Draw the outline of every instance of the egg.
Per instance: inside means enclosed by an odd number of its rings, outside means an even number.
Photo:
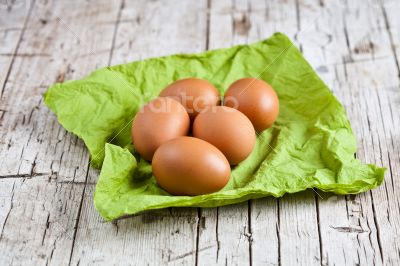
[[[171,194],[176,195],[187,195],[192,196],[213,193],[223,188],[228,183],[231,173],[230,166],[225,156],[214,146],[200,139],[185,136],[176,138],[165,143],[158,148],[153,157],[152,166],[153,173],[159,186]]]
[[[224,105],[229,107],[236,108],[247,116],[252,123],[256,131],[260,132],[272,126],[279,114],[279,100],[277,95],[273,88],[269,84],[262,80],[254,78],[243,78],[236,81],[232,84],[230,86],[226,92],[224,98]]]
[[[165,97],[171,97],[179,101],[186,109],[189,115],[192,120],[200,113],[210,107],[218,105],[220,101],[220,97],[218,92],[216,88],[209,82],[205,80],[196,78],[186,78],[174,82],[161,91],[160,96]]]
[[[155,151],[162,144],[177,137],[187,135],[190,127],[190,119],[184,107],[177,101],[173,99],[164,97],[158,97],[142,107],[133,120],[131,132],[132,140],[135,148],[140,155],[146,160],[151,161]]]
[[[193,136],[206,141],[217,147],[226,157],[231,165],[235,165],[246,159],[253,149],[256,140],[256,136],[254,128],[251,122],[244,114],[233,108],[222,106],[217,106],[198,115],[193,124]]]

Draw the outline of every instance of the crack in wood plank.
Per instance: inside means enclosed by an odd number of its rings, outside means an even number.
[[[72,258],[74,249],[75,247],[76,237],[78,230],[79,223],[81,216],[82,208],[84,200],[84,197],[86,189],[89,172],[89,169],[91,168],[88,167],[84,186],[82,190],[81,198],[77,214],[77,218],[74,227],[74,231],[72,239],[72,247],[70,251],[70,253],[68,265],[71,265]]]
[[[53,174],[51,173],[32,173],[30,174],[24,174],[20,175],[18,174],[4,175],[0,175],[0,179],[7,178],[31,178],[37,176],[45,176]]]
[[[398,76],[400,79],[400,64],[398,59],[397,56],[394,40],[390,26],[389,21],[385,7],[383,5],[383,1],[378,1],[382,12],[385,23],[385,29],[387,32],[389,36],[390,43],[393,55],[396,65],[398,72]]]
[[[61,61],[68,62],[63,58],[63,48],[68,49],[73,45],[73,41],[66,40],[60,49],[54,52],[55,45],[58,37],[64,35],[55,24],[51,25],[46,23],[46,26],[40,27],[25,28],[24,37],[20,39],[18,50],[13,58],[13,63],[3,87],[2,93],[1,110],[8,110],[18,101],[21,113],[2,112],[2,123],[1,134],[6,136],[5,143],[0,143],[8,148],[8,152],[1,150],[1,156],[16,153],[15,148],[23,141],[29,142],[21,144],[22,152],[18,151],[19,162],[18,177],[13,175],[13,168],[6,169],[2,168],[1,175],[6,178],[0,180],[1,186],[14,182],[19,184],[18,195],[18,205],[13,206],[2,231],[1,248],[1,261],[7,263],[24,264],[24,259],[29,260],[35,264],[48,263],[63,264],[65,257],[59,252],[61,247],[66,255],[72,248],[68,235],[78,228],[70,227],[70,223],[77,214],[76,196],[79,190],[80,204],[83,200],[85,185],[89,183],[85,177],[83,187],[78,177],[77,167],[73,166],[73,180],[78,186],[73,183],[51,178],[47,180],[46,175],[56,174],[56,178],[70,176],[57,167],[54,158],[49,162],[51,173],[44,166],[43,154],[48,158],[55,155],[52,154],[53,143],[57,149],[66,147],[65,156],[63,151],[61,160],[66,160],[67,166],[71,165],[71,155],[75,153],[75,157],[80,156],[76,152],[76,146],[83,144],[63,130],[56,120],[54,116],[44,112],[41,94],[39,90],[48,87],[43,85],[30,87],[28,80],[41,85],[53,82],[47,77],[47,83],[36,81],[28,70],[32,67],[37,67],[46,60],[43,56],[42,49],[61,56],[47,61],[51,73],[60,66]],[[28,25],[35,25],[40,22],[36,15],[45,12],[47,17],[59,13],[64,3],[60,2],[49,10],[49,6],[33,9]],[[45,128],[54,130],[56,141],[46,140],[45,148],[41,148],[37,143],[42,143],[43,134],[39,128]],[[68,3],[69,9],[81,5],[76,12],[80,12],[91,9],[97,9],[97,6],[104,6],[106,0],[89,8],[83,3],[72,2]],[[48,204],[54,204],[52,211],[57,211],[60,215],[54,214],[60,221],[52,222],[53,212],[47,219],[40,216],[49,208]],[[14,237],[15,241],[10,244],[10,236],[13,232],[13,227],[18,225],[17,221],[21,221],[24,225]],[[97,17],[94,16],[73,21],[85,26],[84,19],[89,22]],[[27,216],[20,212],[22,208],[26,208],[26,212],[31,214],[26,222]],[[90,69],[94,69],[97,59],[92,61]],[[111,15],[108,11],[99,15],[103,17]],[[81,71],[90,64],[80,64]],[[48,190],[53,190],[55,195],[47,195]],[[76,53],[67,53],[73,60]],[[42,184],[38,187],[29,188],[33,184]],[[53,201],[60,193],[63,194],[57,201]],[[39,203],[43,196],[47,199],[41,204]],[[39,37],[33,37],[33,28]],[[82,157],[88,161],[88,157],[84,153]],[[35,239],[39,240],[40,248],[36,244]],[[18,241],[22,237],[27,237],[24,241]],[[28,245],[30,247],[29,252],[25,252]],[[32,236],[36,230],[38,235]],[[102,31],[102,38],[106,40]],[[39,99],[38,106],[35,99]],[[93,43],[94,39],[86,44]],[[34,222],[36,229],[32,228]],[[60,228],[55,228],[58,223]],[[12,246],[16,249],[9,250]],[[81,31],[87,27],[81,27]],[[43,234],[39,234],[43,228]],[[6,196],[1,194],[2,199]],[[50,33],[51,38],[47,38]],[[36,152],[40,149],[41,153]],[[59,208],[55,209],[58,204]]]
[[[11,57],[51,57],[51,54],[43,53],[20,53],[16,52],[18,53],[0,53],[0,56]]]
[[[204,251],[210,249],[214,247],[214,246],[211,245],[211,246],[204,247],[198,250],[194,250],[183,254],[178,256],[172,257],[173,258],[169,257],[168,258],[168,264],[169,262],[173,262],[179,260],[180,260],[188,256],[190,256],[196,254],[198,252]]]
[[[249,265],[252,266],[253,264],[253,263],[252,256],[253,258],[252,245],[253,240],[252,233],[252,228],[251,226],[252,222],[251,218],[252,212],[252,200],[248,200],[248,222],[247,227],[248,232],[245,232],[245,236],[247,237],[249,244]]]
[[[35,4],[35,0],[32,0],[32,2],[29,8],[29,10],[26,16],[26,18],[23,24],[23,26],[13,54],[10,65],[6,74],[4,82],[1,87],[0,96],[0,100],[3,96],[4,90],[8,80],[15,61],[16,55],[18,52],[26,30],[28,23],[29,20],[32,13],[33,8]],[[10,7],[11,9],[13,4],[13,2]]]
[[[121,21],[121,18],[122,12],[125,6],[125,0],[121,0],[120,5],[118,11],[117,18],[114,29],[112,41],[111,48],[109,52],[109,56],[108,65],[109,67],[111,64],[112,56],[114,52],[116,41],[117,34],[119,25]]]
[[[316,209],[317,219],[317,228],[318,232],[319,246],[319,252],[320,257],[318,258],[320,262],[320,265],[323,265],[322,256],[323,258],[323,244],[321,234],[320,218],[319,205],[320,204],[319,199],[316,194],[314,198],[315,198],[316,206],[315,204]]]
[[[10,206],[9,210],[6,215],[4,221],[0,235],[0,242],[3,238],[3,233],[5,228],[10,214],[13,208],[14,192],[15,187],[15,183],[14,181],[12,188],[11,196],[10,201]]]
[[[281,242],[280,225],[280,199],[278,199],[276,200],[277,204],[277,218],[276,231],[278,243],[278,265],[280,266],[282,264],[281,255],[282,257],[281,246]]]
[[[200,230],[200,226],[202,218],[202,215],[201,208],[197,208],[197,223],[196,238],[196,242],[195,259],[195,264],[196,266],[198,265],[199,245]]]

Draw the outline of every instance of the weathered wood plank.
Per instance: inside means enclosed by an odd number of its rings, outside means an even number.
[[[388,127],[388,123],[396,127],[399,133],[398,125],[392,124],[394,117],[399,115],[398,110],[399,89],[399,84],[390,86],[387,82],[397,75],[397,71],[394,64],[393,58],[386,60],[376,60],[372,62],[367,62],[354,63],[351,67],[347,66],[348,77],[355,80],[359,77],[364,75],[366,71],[370,71],[368,77],[364,76],[364,81],[360,81],[358,86],[351,86],[351,102],[360,102],[358,110],[358,122],[354,121],[353,126],[359,130],[357,134],[361,142],[361,146],[357,155],[361,160],[382,165],[388,168],[388,173],[386,176],[384,184],[370,193],[366,201],[367,204],[372,202],[373,217],[378,235],[378,240],[379,250],[375,250],[378,254],[380,251],[383,264],[396,264],[400,261],[398,239],[400,234],[398,226],[400,217],[398,205],[399,200],[397,195],[398,185],[393,176],[396,170],[396,155],[398,163],[398,156],[399,152],[390,147],[395,139],[395,135],[389,136],[390,132]],[[367,205],[363,205],[363,209],[370,207]],[[382,84],[373,84],[378,81]],[[393,167],[391,161],[393,161]]]
[[[319,224],[321,240],[322,263],[326,265],[353,265],[357,263],[365,263],[372,260],[371,256],[375,256],[374,251],[378,251],[375,262],[380,262],[379,250],[371,205],[367,203],[361,208],[361,199],[346,201],[345,197],[323,194],[323,199],[317,198],[318,204]],[[342,95],[349,93],[344,90],[342,94],[338,83],[345,80],[336,78],[336,71],[330,67],[336,64],[343,66],[342,62],[346,62],[352,60],[348,45],[349,41],[348,36],[350,30],[346,25],[344,14],[355,17],[354,10],[345,6],[335,3],[326,3],[322,6],[320,1],[301,1],[299,7],[301,27],[310,27],[308,32],[299,36],[306,57],[343,103]],[[309,26],[309,18],[314,18],[316,22]],[[302,17],[306,18],[304,23]],[[327,28],[331,29],[325,32]]]
[[[0,215],[1,234],[0,245],[0,263],[5,265],[42,264],[65,265],[69,263],[74,240],[75,229],[79,216],[87,172],[89,158],[83,143],[63,129],[58,123],[54,115],[43,105],[42,96],[48,85],[56,81],[61,82],[65,79],[78,78],[101,65],[107,64],[110,55],[102,51],[110,51],[117,11],[109,1],[97,2],[95,6],[90,3],[78,1],[60,2],[49,1],[45,3],[41,2],[35,5],[18,50],[18,55],[15,59],[3,93],[0,105],[5,112],[0,129],[1,142],[0,151],[0,184],[2,193]],[[73,10],[66,15],[65,10]],[[72,180],[80,183],[71,184]]]
[[[106,265],[123,263],[137,265],[152,265],[173,264],[191,265],[195,264],[196,254],[198,217],[196,208],[172,208],[147,213],[110,223],[105,223],[98,214],[93,205],[93,195],[94,187],[88,186],[86,190],[72,256],[71,264],[101,264]],[[133,1],[125,4],[122,8],[112,56],[110,61],[112,65],[146,58],[174,53],[190,53],[204,50],[206,29],[207,1],[184,2],[180,1]],[[89,183],[96,182],[98,175],[90,170]]]
[[[251,215],[251,236],[252,242],[251,251],[252,265],[278,265],[280,261],[280,226],[280,221],[278,200],[271,198],[252,200],[250,211]]]
[[[0,103],[0,109],[5,111],[2,118],[0,152],[0,157],[5,159],[0,160],[0,176],[12,176],[46,174],[50,174],[59,181],[72,181],[83,182],[86,178],[88,154],[82,142],[76,137],[68,133],[59,125],[54,116],[43,103],[42,95],[50,84],[68,79],[81,77],[99,66],[107,64],[108,55],[102,52],[110,50],[114,27],[109,21],[115,19],[118,14],[109,11],[115,5],[106,1],[93,5],[89,3],[72,2],[63,4],[51,1],[46,5],[35,6],[29,26],[19,47],[19,53],[30,55],[22,57],[17,56],[15,60]],[[66,6],[75,11],[65,15]],[[33,73],[32,69],[41,70]]]
[[[390,168],[390,158],[397,156],[385,151],[388,143],[395,139],[395,135],[390,135],[390,128],[381,128],[380,123],[392,125],[393,113],[390,109],[395,105],[395,100],[391,101],[386,99],[385,94],[393,94],[393,88],[399,86],[396,77],[396,68],[391,50],[389,36],[385,30],[384,16],[378,3],[368,1],[367,3],[353,1],[348,4],[324,1],[321,8],[321,1],[300,1],[305,3],[299,7],[301,16],[309,17],[319,16],[313,29],[313,34],[302,36],[303,50],[306,57],[330,86],[335,94],[344,104],[360,145],[357,155],[364,162],[376,163]],[[364,264],[373,262],[377,265],[398,262],[395,240],[398,233],[395,228],[387,226],[382,230],[382,224],[387,223],[386,213],[390,208],[382,208],[382,202],[387,202],[386,197],[391,197],[392,204],[397,201],[386,188],[391,182],[386,178],[385,184],[371,193],[365,193],[355,196],[343,197],[324,194],[324,199],[318,199],[318,206],[323,260],[323,264],[336,264],[345,265]],[[398,208],[393,206],[390,217],[398,218]],[[382,191],[381,195],[375,196],[378,191]],[[387,106],[387,110],[382,110],[382,106]],[[385,98],[385,104],[379,103]],[[377,197],[380,207],[377,207]],[[387,235],[383,241],[383,235]],[[324,31],[329,28],[329,32]]]
[[[282,265],[320,265],[320,242],[318,230],[316,206],[314,192],[312,190],[285,196],[279,202],[279,223],[280,255],[280,261]]]
[[[217,36],[223,36],[223,38],[215,38],[218,47],[228,46],[232,44],[242,43],[254,41],[268,37],[277,29],[295,35],[298,30],[297,25],[296,2],[286,2],[284,5],[272,4],[266,7],[262,3],[254,1],[240,6],[234,5],[233,9],[230,2],[225,3],[218,0],[218,4],[212,1],[211,12],[210,43],[212,48],[213,33]],[[310,200],[311,204],[300,204],[310,215],[304,215],[300,217],[306,222],[299,224],[295,218],[297,213],[286,203],[290,198],[283,198],[283,203],[279,208],[279,217],[292,217],[285,220],[286,226],[284,230],[281,229],[276,235],[278,240],[282,235],[283,240],[272,243],[269,238],[255,235],[251,228],[261,228],[259,227],[271,228],[276,231],[279,218],[271,219],[267,215],[271,212],[266,212],[264,207],[259,204],[255,204],[251,211],[251,217],[254,217],[254,213],[261,213],[255,219],[251,219],[249,234],[251,234],[253,241],[250,248],[250,258],[252,263],[259,263],[267,261],[271,264],[276,264],[280,263],[279,251],[283,246],[285,253],[293,253],[292,251],[297,249],[299,254],[307,254],[313,259],[310,261],[301,261],[304,263],[312,262],[319,263],[319,248],[317,220],[314,195],[308,194],[305,197],[305,201]],[[218,255],[222,246],[219,236],[213,237],[214,232],[211,230],[200,230],[200,248],[202,238],[206,239],[206,245],[216,238],[219,240]],[[310,235],[313,235],[317,238],[307,238],[300,235],[290,235],[293,239],[285,238],[287,230],[294,226],[298,226],[302,232],[306,232]],[[237,238],[229,239],[225,245],[230,252],[227,257],[235,251],[231,247],[231,241],[239,241],[242,230],[237,230],[238,232],[232,236]],[[205,216],[207,222],[211,219],[217,219],[218,228],[223,221],[220,214],[216,217],[215,213],[209,217]],[[216,14],[218,21],[213,21],[213,10],[219,10]],[[235,228],[235,224],[228,220],[226,227],[231,227]],[[208,261],[200,251],[199,256],[199,260]],[[224,44],[225,40],[229,38],[229,34],[233,35],[231,42]],[[235,210],[235,214],[242,212],[245,215],[246,209]],[[266,234],[273,237],[274,233],[270,230],[266,230]],[[243,219],[236,222],[240,224],[245,224]],[[283,260],[283,263],[290,264],[290,260]],[[246,263],[242,256],[239,262]],[[233,10],[230,15],[226,10]],[[229,25],[236,29],[229,30]],[[277,206],[276,199],[273,205]],[[209,257],[209,262],[214,257]],[[212,30],[215,24],[215,32]],[[225,208],[219,208],[219,212]],[[296,243],[302,243],[302,245],[296,245]],[[262,250],[268,250],[268,252],[262,252]],[[206,250],[209,253],[213,250]],[[314,224],[314,228],[309,226]],[[217,6],[213,9],[214,4]]]
[[[24,265],[28,264],[39,265],[66,265],[69,263],[70,251],[72,247],[72,236],[74,232],[75,220],[78,214],[78,207],[82,197],[83,189],[83,185],[78,185],[58,183],[51,181],[51,176],[42,176],[29,179],[17,178],[0,178],[0,265]]]
[[[73,250],[71,265],[86,265],[90,264],[103,265],[116,265],[120,264],[133,265],[159,265],[168,264],[193,265],[195,256],[196,248],[197,217],[192,209],[174,209],[155,211],[116,221],[111,223],[105,222],[98,214],[93,205],[93,195],[95,187],[92,185],[88,185],[85,191],[85,195]],[[97,178],[97,173],[90,171],[91,178]]]
[[[203,51],[206,43],[206,11],[207,4],[206,0],[189,2],[171,1],[163,1],[143,2],[134,0],[126,3],[121,13],[121,17],[115,42],[115,46],[111,60],[111,65],[120,64],[152,57],[168,55],[178,53],[191,53]]]
[[[251,236],[248,217],[248,202],[232,205],[223,207],[202,209],[201,214],[200,222],[198,253],[198,265],[248,265],[250,262],[250,250],[249,243],[251,240]]]
[[[22,3],[13,2],[7,3],[0,3],[0,96],[4,88],[4,84],[9,75],[9,71],[18,51],[19,46],[23,32],[26,27],[26,23],[30,14],[31,10],[31,6],[29,1]],[[0,118],[1,116],[1,111],[0,112]]]
[[[205,226],[199,228],[198,256],[197,261],[198,265],[246,265],[250,264],[250,246],[251,238],[248,203],[245,203],[210,209],[203,209],[200,214],[200,220],[204,220]],[[214,1],[210,2],[209,11],[210,15],[209,24],[208,49],[214,49],[239,44],[247,43],[248,33],[250,29],[249,14],[249,4],[247,1],[235,2],[228,0],[223,1]]]
[[[378,2],[382,8],[382,10],[385,20],[385,26],[389,34],[391,41],[392,49],[396,56],[396,63],[397,69],[400,69],[400,18],[398,15],[400,11],[400,2],[393,0],[386,0]]]
[[[378,232],[380,247],[382,251],[383,264],[396,264],[400,261],[398,240],[400,235],[398,225],[400,221],[398,188],[399,190],[399,185],[394,176],[398,171],[398,156],[399,152],[393,144],[399,131],[399,124],[394,123],[395,119],[399,116],[398,108],[399,90],[399,85],[398,80],[392,79],[398,75],[393,59],[388,60],[375,61],[367,64],[365,63],[355,65],[354,70],[348,73],[355,78],[365,73],[365,69],[369,70],[371,74],[367,80],[360,82],[359,90],[352,90],[352,102],[356,101],[363,98],[360,110],[367,115],[362,121],[362,125],[360,130],[363,148],[358,155],[360,159],[373,162],[388,167],[388,172],[383,185],[371,192],[372,197],[374,216]],[[372,82],[378,82],[371,87]],[[394,127],[393,131],[390,129]]]
[[[252,246],[251,244],[252,259],[252,263],[256,265],[262,265],[266,263],[270,265],[292,265],[293,263],[309,265],[312,264],[319,264],[320,258],[320,252],[315,195],[312,193],[304,193],[295,196],[302,199],[295,202],[292,195],[286,196],[279,200],[271,199],[265,199],[252,201],[251,216]],[[307,32],[308,28],[300,32],[298,3],[295,1],[286,1],[283,3],[280,1],[269,1],[265,4],[255,1],[250,2],[251,10],[250,20],[251,27],[249,41],[256,41],[268,37],[276,31],[281,31],[288,35],[294,42],[297,46],[301,48],[300,36]],[[266,206],[262,203],[268,203]]]
[[[397,82],[393,80],[394,84],[385,89],[381,96],[382,89],[378,87],[375,91],[379,103],[380,111],[377,115],[377,121],[383,120],[380,125],[379,138],[385,140],[387,148],[386,150],[382,149],[381,151],[383,155],[385,165],[389,166],[389,172],[385,181],[386,188],[371,192],[374,198],[376,217],[379,226],[380,238],[383,250],[382,249],[384,263],[389,264],[391,263],[396,264],[400,264],[400,212],[399,208],[400,202],[400,181],[399,183],[400,175],[400,110],[400,94],[399,90],[400,86],[399,82],[400,74],[400,20],[398,15],[400,11],[400,3],[397,1],[391,1],[387,0],[379,3],[382,4],[382,11],[385,18],[385,27],[389,35],[391,45],[395,58],[396,71],[390,73],[393,79],[397,76]]]

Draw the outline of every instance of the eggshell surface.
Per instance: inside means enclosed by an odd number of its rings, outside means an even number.
[[[177,101],[173,99],[164,97],[158,97],[142,107],[133,120],[131,134],[133,143],[135,148],[142,157],[146,160],[151,161],[156,149],[164,143],[177,137],[187,135],[190,127],[190,119],[184,107]]]
[[[262,80],[254,78],[243,78],[231,84],[224,96],[224,105],[237,109],[246,115],[252,123],[256,131],[260,132],[272,126],[279,114],[279,100],[277,95],[273,88],[269,84]]]
[[[220,97],[218,92],[216,88],[209,82],[205,80],[196,78],[187,78],[176,81],[165,88],[160,94],[160,96],[165,97],[171,97],[180,102],[186,109],[192,121],[198,114],[212,106],[218,105],[220,101]]]
[[[193,136],[205,140],[218,148],[226,157],[231,165],[235,165],[246,159],[251,152],[255,144],[256,136],[253,125],[247,117],[236,109],[224,106],[217,106],[200,114],[196,118],[193,125]]]
[[[223,154],[214,146],[200,139],[185,136],[176,138],[165,143],[158,148],[153,157],[152,166],[153,173],[160,187],[174,195],[187,195],[192,196],[213,193],[223,188],[228,183],[231,172],[229,163]]]

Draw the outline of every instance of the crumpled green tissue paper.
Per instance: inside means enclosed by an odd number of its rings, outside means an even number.
[[[50,87],[45,96],[45,103],[57,116],[60,123],[69,131],[83,139],[91,155],[92,166],[98,168],[102,167],[94,197],[95,206],[104,219],[110,220],[148,210],[177,206],[215,207],[267,196],[280,197],[286,193],[294,193],[310,188],[341,194],[359,193],[376,187],[383,181],[385,169],[369,164],[362,164],[354,156],[356,149],[356,141],[343,107],[306,61],[298,50],[284,34],[277,33],[268,39],[249,45],[241,45],[226,49],[214,50],[198,54],[181,54],[144,60],[97,70],[84,79],[57,84]],[[256,146],[248,158],[233,169],[230,181],[222,190],[211,194],[196,196],[172,196],[158,186],[151,172],[151,165],[139,157],[131,143],[130,132],[132,118],[141,106],[158,95],[167,84],[186,77],[196,77],[208,80],[214,84],[222,95],[232,82],[243,77],[258,77],[270,83],[277,92],[280,102],[280,114],[274,126],[258,136]]]

